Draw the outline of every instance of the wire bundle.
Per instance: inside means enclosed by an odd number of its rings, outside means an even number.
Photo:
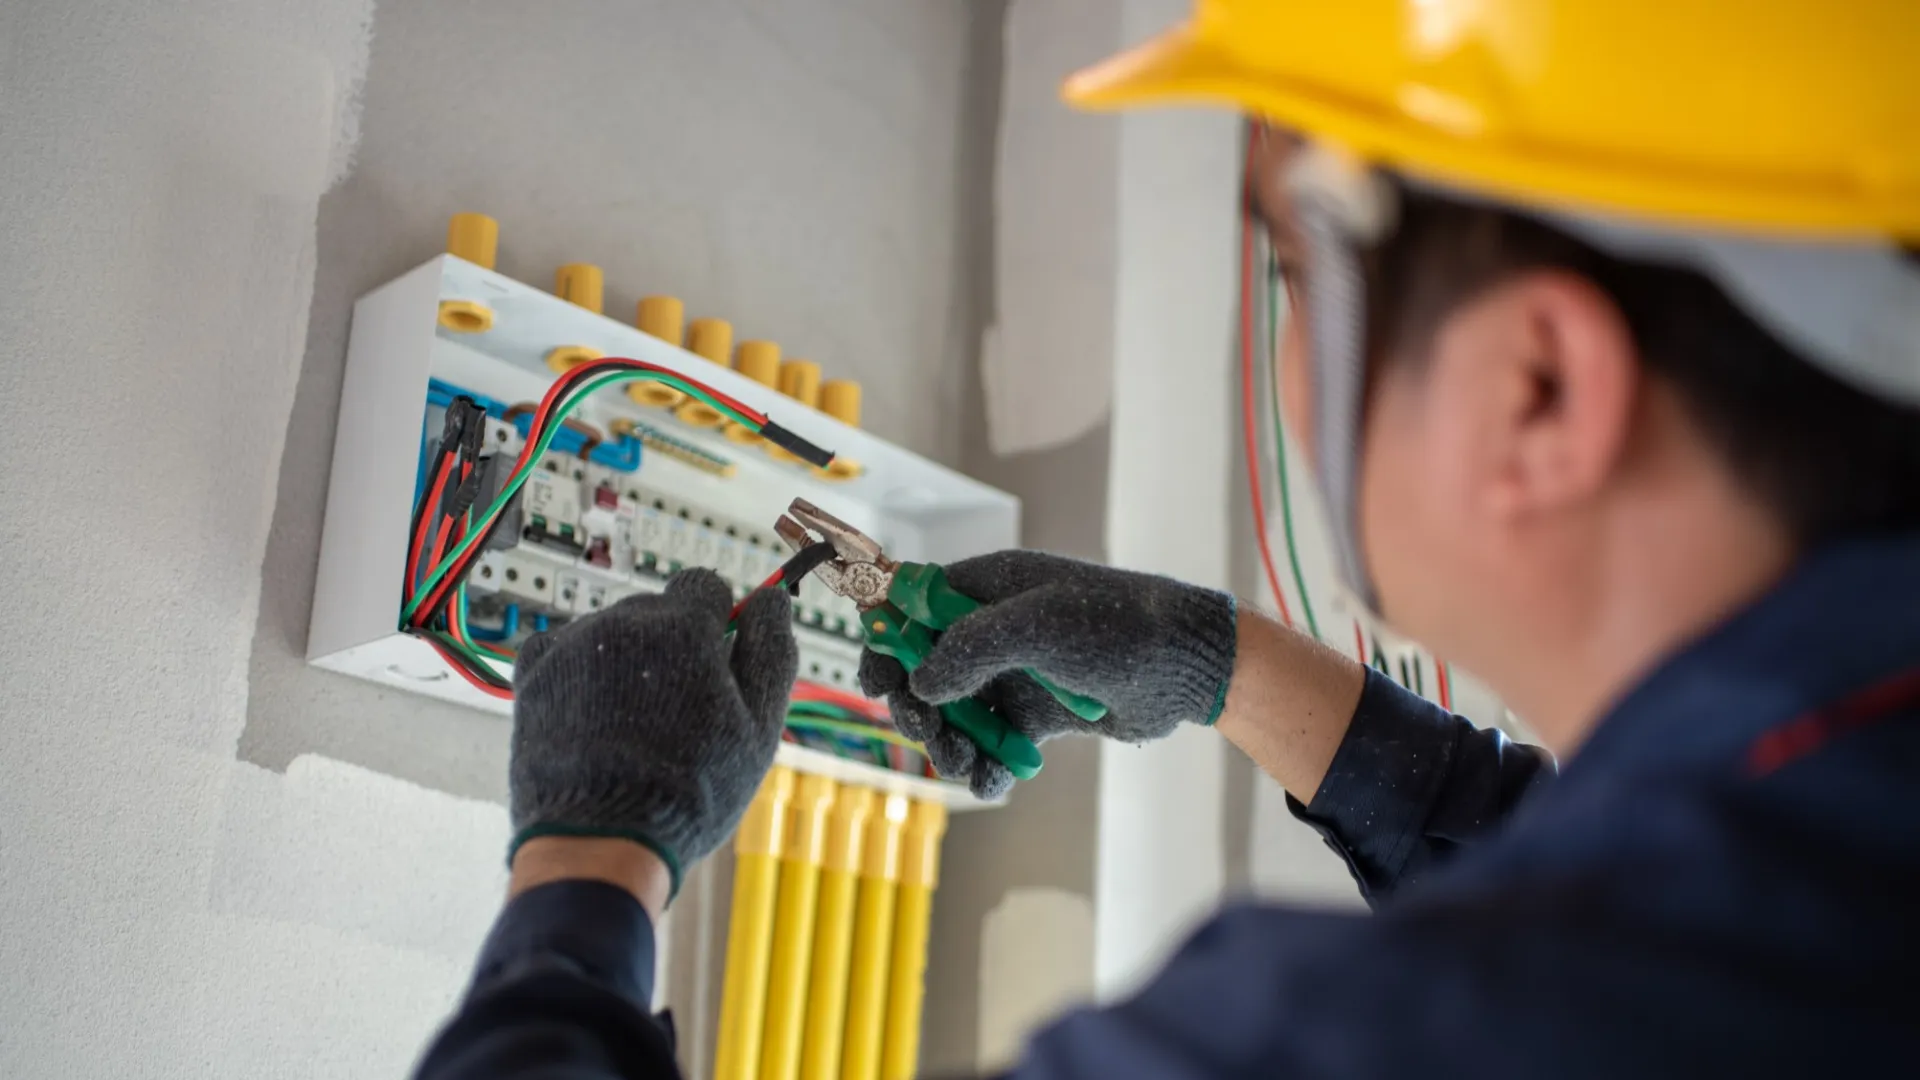
[[[511,698],[511,681],[502,668],[512,662],[511,650],[475,641],[467,630],[465,581],[522,487],[568,422],[569,415],[596,392],[634,380],[661,383],[714,408],[724,416],[811,463],[824,466],[834,455],[776,425],[763,413],[711,387],[660,366],[628,358],[610,357],[581,364],[554,381],[534,411],[519,455],[493,499],[483,508],[473,509],[481,475],[477,454],[484,432],[484,412],[469,399],[458,399],[448,411],[446,431],[428,471],[428,482],[414,514],[401,619],[402,630],[426,640],[468,683],[494,697]]]
[[[485,506],[475,508],[485,469],[479,453],[484,444],[486,410],[467,395],[454,398],[448,405],[442,436],[427,465],[422,493],[410,523],[401,629],[427,642],[464,681],[490,696],[511,700],[513,649],[477,638],[468,627],[466,579],[493,535],[508,518],[506,511],[580,404],[596,392],[625,382],[659,382],[705,404],[810,463],[824,467],[833,456],[773,423],[766,415],[702,383],[644,361],[610,357],[580,365],[554,382],[532,415],[521,451],[501,488]],[[793,736],[844,757],[865,756],[886,767],[920,774],[927,768],[916,744],[893,729],[884,708],[863,698],[806,683],[796,687],[786,723]],[[758,587],[793,587],[835,554],[830,544],[812,544],[792,557]],[[737,605],[729,618],[729,632],[740,610]]]
[[[1259,447],[1262,429],[1270,430],[1286,554],[1308,634],[1324,642],[1299,558],[1280,387],[1277,367],[1284,275],[1263,240],[1251,199],[1254,182],[1251,154],[1245,154],[1245,197],[1242,204],[1239,280],[1239,342],[1243,429],[1253,522],[1262,566],[1283,623],[1294,626],[1291,609],[1273,558],[1264,499],[1264,469]],[[1371,658],[1360,623],[1354,620],[1357,659],[1391,675],[1383,649],[1374,641]],[[1451,708],[1450,668],[1435,657],[1438,701],[1443,708]],[[1424,676],[1417,657],[1410,672],[1403,661],[1401,683],[1424,694]],[[1263,263],[1267,274],[1263,289],[1257,281]],[[1265,409],[1269,425],[1259,423],[1258,414]],[[1265,395],[1257,391],[1263,371]],[[1249,144],[1253,134],[1251,123],[1246,131]]]
[[[786,716],[787,739],[841,756],[868,760],[897,772],[934,776],[921,746],[892,727],[891,718],[878,703],[821,685],[803,682],[796,685]]]

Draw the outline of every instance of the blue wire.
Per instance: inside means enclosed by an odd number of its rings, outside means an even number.
[[[501,627],[497,630],[483,627],[469,627],[468,632],[470,639],[483,641],[503,641],[511,639],[518,632],[519,616],[518,604],[508,604],[504,610]]]

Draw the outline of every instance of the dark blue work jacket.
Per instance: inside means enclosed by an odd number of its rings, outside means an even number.
[[[1225,912],[1196,934],[1143,992],[1113,1007],[1072,1013],[1036,1038],[1016,1078],[1435,1077],[1702,1077],[1920,1075],[1920,629],[1920,536],[1845,544],[1809,558],[1769,595],[1661,664],[1613,708],[1556,780],[1542,754],[1467,725],[1375,676],[1318,794],[1300,812],[1347,861],[1376,910],[1370,917],[1255,905]],[[564,882],[531,891],[508,905],[484,950],[470,997],[422,1062],[421,1076],[673,1077],[670,1038],[647,1014],[652,934],[640,906],[612,886]]]

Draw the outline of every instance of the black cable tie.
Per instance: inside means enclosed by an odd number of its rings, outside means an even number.
[[[446,408],[443,419],[443,429],[439,444],[439,456],[444,456],[460,446],[467,424],[467,414],[462,402],[471,403],[471,399],[463,395],[454,399]]]
[[[451,495],[443,501],[445,517],[457,518],[465,514],[475,501],[485,478],[486,469],[476,467]]]
[[[470,397],[464,395],[456,399],[456,403],[464,403],[466,407],[466,416],[462,423],[461,454],[462,459],[470,462],[476,460],[484,447],[486,430],[486,410]]]
[[[768,441],[808,463],[821,468],[827,467],[834,459],[835,453],[822,448],[769,420],[761,428],[760,434]]]

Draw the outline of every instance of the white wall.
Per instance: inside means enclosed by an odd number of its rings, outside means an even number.
[[[0,20],[0,294],[0,337],[8,354],[0,376],[0,529],[6,536],[0,590],[9,600],[0,664],[6,749],[0,755],[0,1075],[207,1077],[396,1075],[452,1000],[501,883],[502,813],[331,762],[303,757],[279,775],[234,759],[247,704],[247,661],[273,488],[313,282],[317,201],[349,160],[370,10],[365,0],[10,5]]]
[[[684,298],[690,314],[731,318],[738,339],[762,335],[865,386],[868,427],[941,460],[958,460],[961,420],[954,401],[970,343],[961,308],[967,235],[956,215],[960,119],[970,5],[941,0],[818,0],[724,4],[580,0],[551,4],[416,0],[383,6],[377,18],[356,169],[320,204],[319,263],[304,365],[286,440],[250,678],[254,691],[240,754],[272,768],[314,751],[475,798],[504,797],[504,729],[499,720],[322,673],[304,665],[305,639],[351,302],[441,250],[450,212],[480,210],[500,220],[500,270],[544,286],[561,263],[587,261],[605,268],[608,314],[630,319],[638,296],[662,291]]]
[[[481,208],[503,220],[502,269],[541,282],[563,260],[605,264],[612,310],[662,288],[867,382],[872,427],[937,456],[957,456],[960,424],[938,379],[965,344],[956,313],[963,244],[953,186],[968,7],[940,0],[715,5],[414,1],[372,10],[370,0],[202,0],[76,4],[29,1],[0,13],[0,430],[7,464],[0,471],[0,593],[10,600],[0,655],[0,864],[0,1077],[400,1076],[454,999],[499,898],[506,824],[495,799],[503,786],[505,725],[308,669],[300,661],[350,299],[437,252],[449,211]]]

